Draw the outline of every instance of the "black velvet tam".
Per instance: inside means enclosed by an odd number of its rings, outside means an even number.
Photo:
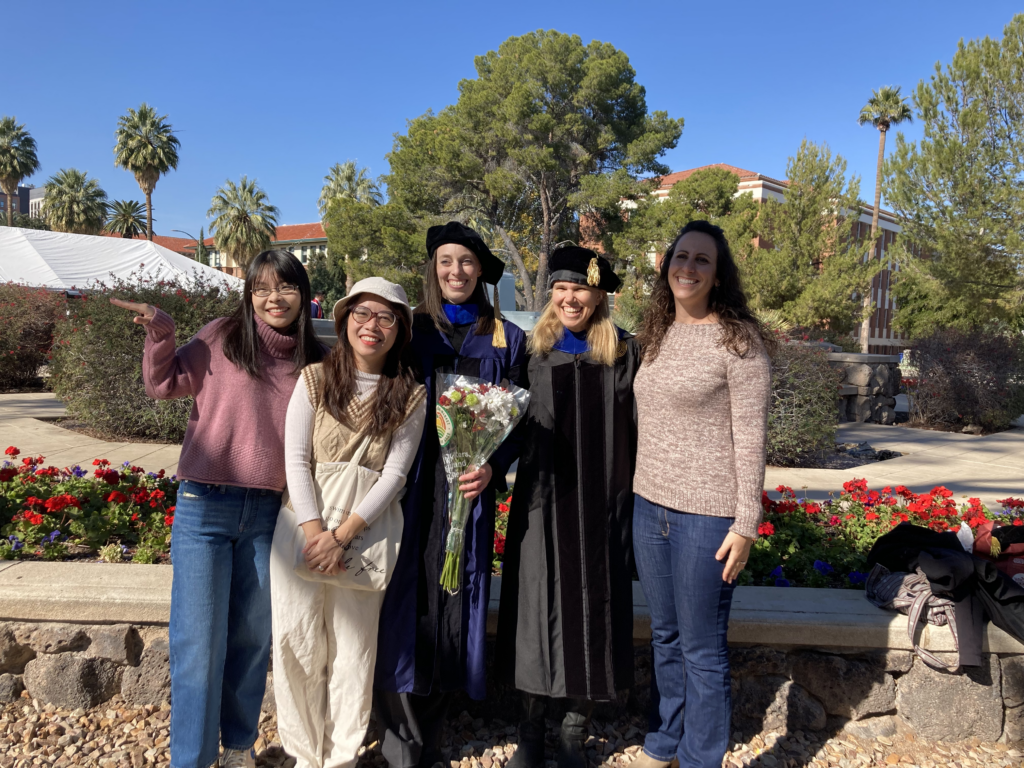
[[[426,240],[427,251],[431,258],[439,246],[450,243],[458,244],[467,248],[477,256],[481,263],[482,271],[481,278],[483,282],[496,285],[503,274],[505,265],[499,258],[494,255],[476,231],[456,221],[451,221],[444,225],[431,226],[428,230]]]
[[[610,261],[591,250],[576,246],[565,246],[554,251],[550,257],[548,285],[549,290],[556,281],[565,281],[597,288],[612,294],[621,286],[622,282],[612,269]]]

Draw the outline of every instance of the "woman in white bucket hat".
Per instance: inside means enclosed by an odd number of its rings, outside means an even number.
[[[337,768],[354,765],[368,724],[380,609],[401,539],[403,523],[399,497],[418,448],[425,421],[426,388],[416,383],[407,355],[412,333],[412,312],[403,288],[378,276],[356,282],[349,295],[335,303],[334,314],[337,343],[323,362],[305,368],[289,403],[285,429],[285,458],[288,486],[275,534],[271,559],[274,671],[279,730],[285,750],[296,758],[298,768]],[[359,475],[359,491],[350,493],[354,480]]]

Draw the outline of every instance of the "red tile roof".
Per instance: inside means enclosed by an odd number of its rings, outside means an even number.
[[[712,168],[721,168],[729,171],[739,176],[741,182],[748,181],[765,181],[782,186],[787,186],[789,182],[768,177],[758,173],[722,163],[718,163],[673,173],[660,178],[659,190],[670,189],[677,183],[687,178],[697,171]]]
[[[273,242],[279,242],[315,239],[325,239],[326,235],[322,225],[319,221],[315,223],[288,225],[279,225],[276,230],[276,236]]]

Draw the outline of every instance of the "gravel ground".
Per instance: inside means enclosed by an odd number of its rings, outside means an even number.
[[[85,766],[137,768],[168,765],[169,707],[126,708],[118,698],[96,709],[67,711],[24,698],[0,712],[0,768]],[[1004,744],[962,743],[957,745],[925,743],[907,736],[866,741],[846,736],[829,738],[825,735],[797,733],[787,736],[763,733],[744,743],[736,742],[722,765],[728,768],[751,766],[774,768],[890,766],[929,768],[972,768],[976,766],[1024,767],[1024,753]],[[502,768],[515,751],[515,725],[496,719],[488,723],[465,712],[451,720],[446,748],[451,768]],[[644,718],[628,716],[612,721],[593,720],[587,746],[592,765],[623,768],[634,760],[642,745]],[[256,749],[260,768],[290,768],[295,761],[284,754],[278,742],[274,715],[264,713]],[[382,768],[384,761],[372,726],[360,753],[359,768]],[[559,723],[549,720],[549,756],[553,751]],[[554,762],[549,760],[547,768],[554,768]]]

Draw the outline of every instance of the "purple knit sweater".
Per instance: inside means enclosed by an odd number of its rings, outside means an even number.
[[[262,380],[255,380],[228,360],[222,350],[223,327],[227,318],[217,319],[203,327],[192,340],[180,348],[175,349],[175,327],[172,317],[158,309],[155,318],[146,326],[147,334],[143,362],[143,374],[147,395],[157,399],[170,399],[192,395],[195,399],[184,439],[177,472],[179,478],[198,482],[282,491],[286,484],[284,460],[284,430],[286,410],[297,379],[292,358],[297,337],[283,335],[256,318],[257,328],[262,354]]]

